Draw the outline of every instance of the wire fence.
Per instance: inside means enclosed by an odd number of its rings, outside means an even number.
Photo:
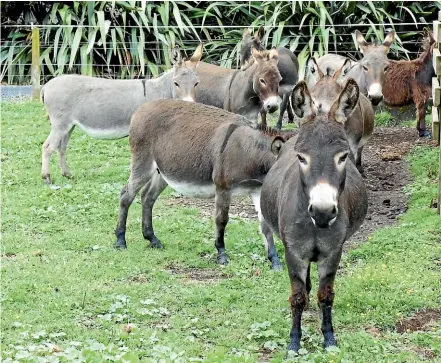
[[[104,59],[102,52],[109,48],[110,44],[105,45],[97,40],[90,51],[96,55],[91,62],[84,62],[79,57],[68,63],[63,73],[77,73],[85,67],[92,67],[95,73],[106,78],[121,78],[121,73],[129,67],[126,62],[122,62],[121,56]],[[203,60],[219,65],[223,62],[230,62],[230,66],[239,67],[239,51],[231,52],[232,47],[236,47],[237,37],[230,37],[227,32],[223,37],[217,37],[205,43],[205,48]],[[113,51],[114,55],[125,54],[135,47],[141,47],[145,53],[150,55],[148,62],[152,63],[161,72],[167,69],[171,65],[156,61],[151,55],[159,51],[164,44],[163,40],[147,40],[143,42],[128,40],[123,43],[118,43]],[[394,24],[401,48],[406,49],[408,58],[416,58],[422,43],[421,36],[418,41],[399,38],[412,32],[416,34],[421,33],[424,28],[432,25],[424,22]],[[30,84],[32,79],[31,64],[30,60],[15,62],[13,68],[2,56],[1,73],[1,82],[6,77],[13,80],[14,84],[21,86]],[[336,34],[334,40],[329,40],[328,52],[342,55],[354,59],[359,59],[359,53],[355,46],[352,32],[345,31]],[[40,35],[40,54],[52,55],[53,60],[57,58],[54,52],[57,46],[53,37]],[[40,56],[41,68],[39,84],[44,84],[57,74],[48,65],[47,58]],[[381,26],[388,31],[392,29],[392,24],[369,24],[334,24],[334,28],[358,29],[362,31],[375,26]],[[188,57],[202,40],[194,37],[183,41],[180,48]],[[54,25],[38,26],[39,29],[66,29],[91,28],[99,32],[99,27],[88,25]],[[298,50],[311,44],[305,35],[292,33],[289,43],[296,38],[296,49]],[[131,65],[130,78],[145,77],[148,72],[142,70],[140,65]],[[30,31],[37,26],[31,25],[16,25],[6,24],[1,27],[7,29],[15,28],[21,30]],[[233,25],[225,25],[221,28],[242,33],[249,26]],[[21,51],[30,53],[32,43],[29,36]],[[194,25],[194,29],[220,29],[220,26],[206,25],[202,26]],[[90,46],[90,42],[82,39],[75,44],[78,48]],[[265,44],[272,44],[275,38],[274,32],[264,38]],[[2,54],[7,54],[11,51],[6,42],[2,41]],[[293,24],[285,24],[283,28],[292,29],[300,29],[301,25]],[[140,29],[140,27],[127,25],[127,33],[132,29]],[[24,94],[29,94],[27,89],[15,88]],[[217,55],[230,51],[228,56],[221,58]],[[178,28],[175,26],[158,26],[158,28]],[[320,39],[324,35],[318,34],[316,39]],[[2,96],[7,94],[2,91]]]

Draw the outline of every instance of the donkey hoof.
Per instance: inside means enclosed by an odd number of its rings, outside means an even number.
[[[300,344],[295,342],[292,342],[288,345],[287,350],[287,354],[286,358],[290,358],[291,355],[297,355],[300,348]]]
[[[422,137],[431,137],[431,133],[426,129],[427,130],[419,130],[419,136]]]
[[[217,255],[217,263],[221,265],[227,265],[229,262],[229,260],[226,254],[225,253],[221,253]]]
[[[163,247],[161,243],[158,239],[155,240],[150,242],[150,243],[149,247],[152,248],[162,249]]]
[[[280,130],[282,127],[282,125],[276,124],[276,126],[274,127],[276,130]]]
[[[272,270],[275,271],[282,271],[283,269],[282,263],[279,261],[273,261],[272,264]]]
[[[126,241],[121,239],[118,239],[115,244],[115,248],[118,249],[127,249]]]
[[[325,336],[323,346],[325,349],[329,347],[332,347],[337,346],[337,342],[333,334],[328,335],[330,336]]]
[[[64,172],[66,173],[62,173],[62,176],[68,179],[72,179],[74,178],[72,174],[69,172]]]
[[[51,179],[50,174],[44,174],[43,176],[42,174],[42,179],[43,179],[45,183],[49,185],[52,184],[52,180]]]

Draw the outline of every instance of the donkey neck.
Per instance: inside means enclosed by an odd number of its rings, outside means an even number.
[[[359,62],[351,68],[346,77],[346,79],[353,78],[357,83],[359,87],[359,91],[365,95],[367,95],[368,90],[362,66]]]
[[[231,83],[228,91],[229,111],[243,115],[251,119],[257,119],[258,113],[261,107],[261,102],[258,94],[254,91],[253,84],[253,77],[257,67],[257,64],[251,66],[244,71],[236,71],[236,73],[232,75]]]
[[[173,68],[163,74],[157,78],[149,79],[145,80],[145,100],[151,100],[163,98],[174,98],[175,96],[174,88],[173,88],[172,83],[175,72]]]

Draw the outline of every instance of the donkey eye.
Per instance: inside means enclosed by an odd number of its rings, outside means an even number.
[[[259,81],[264,85],[266,85],[266,81],[262,78],[259,78]]]
[[[338,163],[341,164],[345,162],[348,156],[348,153],[346,153],[340,157]]]
[[[174,82],[174,85],[179,88],[179,84],[176,82]]]
[[[198,86],[199,82],[196,82],[194,86],[194,87]]]
[[[297,159],[298,157],[299,162],[305,165],[307,164],[307,162],[305,158],[299,154],[297,154]]]
[[[311,73],[314,74],[315,72],[315,68],[313,67],[311,67]]]
[[[387,72],[389,70],[389,66],[385,66],[384,68],[384,72]]]
[[[365,66],[363,66],[363,70],[366,71],[368,71],[368,68]]]

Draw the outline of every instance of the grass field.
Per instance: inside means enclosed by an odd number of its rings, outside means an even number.
[[[283,361],[291,324],[288,300],[289,284],[287,272],[275,273],[269,269],[257,223],[233,218],[227,228],[226,244],[231,263],[225,269],[215,265],[214,222],[200,215],[197,209],[167,205],[174,192],[168,191],[161,196],[154,210],[156,233],[166,246],[162,251],[148,249],[141,233],[139,198],[130,209],[127,234],[128,250],[118,252],[113,248],[120,189],[127,180],[130,156],[127,139],[116,141],[97,141],[75,130],[68,149],[68,162],[75,180],[62,178],[55,155],[52,161],[53,186],[44,185],[40,176],[41,146],[51,128],[40,103],[1,103],[2,133],[2,261],[1,291],[2,311],[1,324],[3,361],[42,362],[68,361],[167,362],[252,362],[262,360]],[[344,256],[336,283],[334,325],[340,347],[324,352],[315,297],[317,280],[315,268],[310,310],[304,314],[303,348],[294,360],[300,362],[420,362],[426,359],[441,362],[441,322],[433,323],[416,332],[396,333],[396,323],[422,309],[441,307],[441,259],[440,218],[429,206],[437,191],[438,149],[421,146],[409,156],[414,182],[405,190],[411,194],[411,206],[395,227],[379,230],[360,247]],[[277,241],[278,253],[283,256],[283,246]]]

